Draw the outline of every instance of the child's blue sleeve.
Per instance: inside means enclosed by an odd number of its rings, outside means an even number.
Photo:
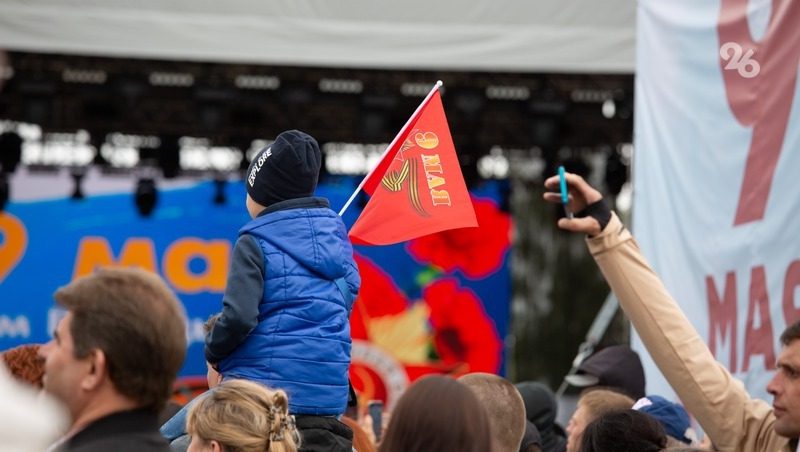
[[[244,234],[237,241],[233,250],[230,269],[223,298],[223,307],[221,315],[206,338],[205,345],[205,355],[208,362],[214,364],[227,357],[247,336],[258,324],[258,308],[263,294],[264,276],[264,265],[263,252],[254,237]]]

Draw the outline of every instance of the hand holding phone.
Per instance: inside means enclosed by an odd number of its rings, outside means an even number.
[[[566,197],[569,205],[564,204],[567,217],[558,220],[559,228],[575,232],[583,232],[590,236],[594,236],[598,234],[604,229],[611,217],[611,212],[607,205],[602,201],[602,194],[586,182],[580,175],[565,173],[559,167],[559,174],[547,178],[544,185],[547,191],[543,192],[543,197],[546,201],[554,203],[564,203]],[[571,210],[566,207],[571,207],[581,213],[581,217],[571,216]],[[568,184],[570,192],[565,189]]]

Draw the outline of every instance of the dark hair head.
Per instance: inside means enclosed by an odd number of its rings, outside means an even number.
[[[795,340],[800,339],[800,321],[797,321],[787,327],[782,333],[780,339],[782,345],[787,346]]]
[[[591,422],[583,432],[580,451],[585,452],[658,452],[665,448],[667,443],[666,433],[658,421],[651,416],[635,410],[630,409],[606,414]]]
[[[379,452],[419,452],[435,450],[443,451],[482,452],[492,450],[488,417],[475,395],[464,385],[451,378],[442,376],[428,376],[420,379],[410,386],[399,400],[394,410],[384,438],[379,447]]]
[[[139,406],[157,412],[162,409],[171,392],[172,385],[185,357],[186,349],[186,337],[185,316],[182,306],[163,280],[156,274],[133,268],[106,268],[88,276],[77,279],[68,285],[58,289],[54,295],[57,302],[72,313],[70,333],[73,337],[75,358],[82,359],[98,348],[105,354],[109,378],[118,392],[138,402]]]

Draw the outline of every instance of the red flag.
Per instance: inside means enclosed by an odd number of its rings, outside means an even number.
[[[439,93],[437,88],[409,122],[373,172],[368,176],[363,186],[371,198],[348,234],[354,243],[368,245],[385,245],[397,243],[444,230],[478,226],[473,207],[460,168]]]

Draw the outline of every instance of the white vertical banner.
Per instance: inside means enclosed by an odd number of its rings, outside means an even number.
[[[699,2],[692,0],[638,0],[633,229],[643,251],[718,360],[743,381],[752,395],[769,400],[766,388],[780,349],[779,336],[786,326],[800,319],[800,97],[797,80],[800,63],[800,0],[726,0]],[[648,393],[674,394],[653,363],[644,352]],[[644,350],[637,336],[633,347]]]

